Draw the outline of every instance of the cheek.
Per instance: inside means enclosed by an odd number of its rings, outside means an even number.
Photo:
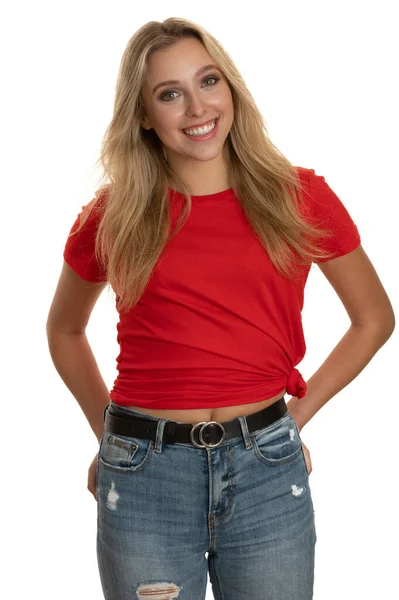
[[[232,119],[234,115],[234,109],[233,100],[230,92],[228,89],[224,95],[220,102],[220,109],[227,119],[229,118]]]
[[[228,100],[227,100],[224,105],[222,111],[224,115],[226,123],[229,123],[231,128],[234,118],[234,107],[232,103]]]
[[[177,131],[182,120],[181,114],[170,110],[163,114],[159,115],[157,124],[159,129],[164,135],[173,134]]]

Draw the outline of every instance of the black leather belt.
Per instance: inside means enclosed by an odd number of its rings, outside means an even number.
[[[202,422],[194,424],[184,424],[168,420],[165,424],[163,435],[163,441],[167,443],[190,443],[199,448],[213,448],[219,446],[222,442],[242,435],[241,425],[238,418],[222,423],[216,421]],[[104,411],[104,431],[125,436],[150,439],[155,441],[159,419],[155,420],[127,415],[116,412],[111,405],[107,405]],[[271,424],[282,417],[288,412],[284,396],[271,405],[246,417],[249,432],[257,431]]]

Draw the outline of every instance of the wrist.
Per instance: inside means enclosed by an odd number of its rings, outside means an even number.
[[[302,412],[300,408],[301,400],[294,396],[286,403],[288,411],[294,420],[298,428],[300,433],[305,423],[305,422],[301,416],[301,412]]]

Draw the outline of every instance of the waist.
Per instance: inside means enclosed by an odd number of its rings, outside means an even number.
[[[123,404],[125,407],[140,413],[181,423],[192,424],[204,421],[216,421],[223,422],[232,420],[241,416],[248,416],[273,404],[282,397],[287,392],[284,388],[280,393],[270,398],[258,401],[230,406],[184,410],[174,409],[151,409],[144,407],[133,405],[127,405]]]
[[[201,448],[215,448],[241,437],[246,439],[248,434],[258,432],[279,420],[290,417],[284,397],[282,397],[271,405],[246,417],[225,422],[212,422],[188,424],[165,420],[160,421],[157,418],[138,414],[134,411],[109,403],[104,412],[104,432],[110,435],[103,437],[105,445],[109,444],[118,446],[126,451],[129,447],[126,442],[116,438],[113,442],[112,434],[120,437],[141,438],[152,440],[157,448],[161,448],[162,442],[173,444],[189,444]],[[137,450],[138,445],[137,440],[133,440],[133,449]],[[246,420],[246,428],[243,430],[243,420]]]

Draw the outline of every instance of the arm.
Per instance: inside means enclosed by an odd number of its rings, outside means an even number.
[[[328,401],[350,383],[360,373],[389,338],[395,328],[395,318],[391,303],[372,264],[363,248],[359,246],[355,250],[332,260],[317,264],[336,292],[343,304],[351,321],[351,326],[320,367],[307,382],[307,393],[302,399],[292,397],[287,403],[288,409],[296,421],[300,430]]]
[[[106,283],[92,283],[84,280],[71,269],[65,261],[49,313],[46,325],[46,329],[50,353],[55,367],[63,381],[79,404],[98,440],[100,440],[103,430],[103,412],[105,407],[109,402],[109,392],[102,377],[85,333],[91,312]]]

